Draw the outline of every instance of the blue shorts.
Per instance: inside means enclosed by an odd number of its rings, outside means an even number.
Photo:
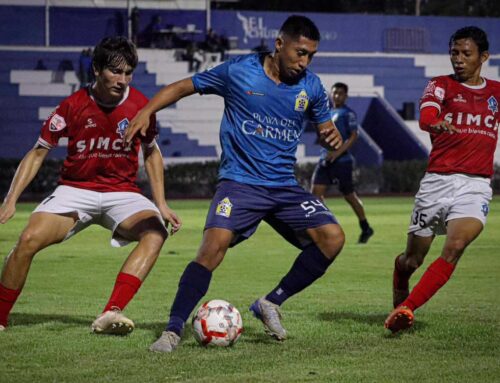
[[[269,187],[245,184],[229,180],[221,180],[218,185],[207,216],[205,229],[216,227],[231,230],[235,235],[232,246],[250,237],[256,230],[260,222],[264,220],[289,242],[295,246],[301,249],[313,242],[306,233],[306,229],[317,227],[327,224],[338,224],[337,220],[327,207],[316,197],[299,186],[275,187]]]
[[[339,162],[329,162],[322,160],[316,165],[312,178],[312,184],[329,185],[338,182],[340,192],[344,195],[350,194],[354,191],[353,180],[353,161]]]

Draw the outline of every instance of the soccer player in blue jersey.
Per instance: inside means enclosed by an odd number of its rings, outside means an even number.
[[[226,102],[220,130],[222,151],[218,186],[208,213],[202,242],[195,259],[189,263],[180,279],[178,290],[170,312],[170,318],[166,329],[149,350],[159,352],[171,352],[178,346],[184,325],[190,314],[208,289],[213,272],[222,261],[228,249],[251,236],[263,219],[301,251],[290,270],[269,294],[256,300],[250,307],[255,316],[262,321],[267,332],[278,340],[286,339],[286,332],[281,323],[279,307],[284,301],[310,285],[323,275],[343,247],[344,233],[334,216],[320,200],[299,186],[294,175],[295,155],[300,138],[306,124],[311,122],[317,126],[319,137],[325,147],[338,149],[342,144],[342,138],[331,119],[327,94],[318,77],[307,69],[318,47],[320,36],[318,29],[312,21],[302,16],[291,16],[284,23],[275,42],[274,53],[256,53],[238,57],[225,62],[210,70],[166,86],[156,94],[131,123],[126,134],[126,141],[139,131],[145,135],[150,115],[182,98],[196,93],[221,95]]]
[[[343,142],[342,146],[336,150],[330,150],[322,148],[319,162],[316,166],[311,181],[311,192],[323,200],[329,185],[338,182],[339,190],[352,208],[358,218],[361,231],[358,242],[362,244],[367,242],[374,232],[367,221],[363,205],[353,186],[353,170],[354,158],[349,150],[358,138],[358,126],[356,113],[345,104],[348,97],[348,86],[344,83],[337,82],[332,86],[330,95],[333,106],[332,113],[332,118],[335,124],[342,136]]]

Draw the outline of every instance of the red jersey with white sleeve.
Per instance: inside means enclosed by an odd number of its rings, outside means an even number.
[[[451,134],[447,132],[437,133],[430,131],[432,146],[429,162],[427,168],[427,172],[444,173],[461,173],[489,177],[493,176],[493,162],[498,136],[498,130],[500,123],[499,103],[500,99],[500,82],[483,78],[483,84],[476,86],[470,86],[456,80],[453,75],[436,77],[429,81],[420,102],[420,110],[429,107],[437,108],[439,112],[439,120],[446,120],[457,128],[459,132]],[[426,127],[421,126],[422,129],[429,131]]]
[[[150,118],[150,124],[145,137],[137,135],[129,147],[124,142],[124,133],[129,123],[135,116],[139,110],[145,106],[148,100],[144,95],[134,88],[129,86],[119,104],[113,107],[108,107],[98,104],[87,88],[79,90],[64,100],[60,104],[44,123],[37,144],[49,149],[55,147],[61,138],[68,138],[67,155],[62,168],[59,184],[100,192],[139,192],[140,190],[135,183],[138,169],[138,155],[141,143],[150,146],[155,145],[155,138],[157,134],[155,115]]]

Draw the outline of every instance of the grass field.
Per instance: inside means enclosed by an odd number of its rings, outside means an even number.
[[[197,346],[188,325],[181,346],[174,354],[162,355],[150,353],[147,349],[163,329],[179,278],[185,266],[193,257],[200,242],[208,201],[172,201],[171,205],[185,221],[182,231],[167,241],[157,265],[125,312],[136,322],[136,330],[128,337],[97,336],[90,333],[90,325],[107,300],[117,273],[130,248],[114,249],[109,246],[109,232],[95,225],[65,243],[45,250],[35,258],[26,286],[11,316],[11,327],[0,335],[0,382],[348,382],[500,382],[500,197],[492,202],[488,226],[477,241],[470,246],[449,283],[426,305],[417,311],[415,329],[398,336],[391,336],[383,329],[383,322],[391,306],[391,277],[394,256],[404,248],[406,229],[413,202],[412,198],[366,198],[364,202],[370,221],[376,232],[367,245],[356,245],[359,228],[353,214],[341,199],[327,201],[341,222],[347,235],[347,243],[342,253],[325,276],[315,284],[283,305],[284,323],[290,339],[280,344],[265,336],[260,323],[248,313],[248,304],[274,287],[289,268],[298,252],[279,237],[266,225],[262,225],[254,237],[229,251],[224,262],[214,275],[207,299],[220,298],[232,302],[242,312],[245,331],[238,343],[230,349],[208,349]],[[0,253],[6,256],[26,222],[33,205],[20,205],[16,216],[7,224],[0,227]],[[428,264],[439,255],[444,238],[437,238],[424,266],[411,281],[416,281]]]

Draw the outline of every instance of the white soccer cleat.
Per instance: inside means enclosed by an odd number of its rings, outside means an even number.
[[[131,333],[134,329],[134,325],[133,321],[128,318],[118,309],[113,309],[105,312],[98,316],[91,326],[93,332],[97,334],[124,335]]]
[[[255,317],[261,320],[264,325],[266,333],[273,337],[279,341],[284,341],[286,338],[286,331],[281,324],[281,320],[282,316],[279,310],[279,306],[269,301],[262,297],[257,300],[250,306],[249,310],[253,313]]]
[[[6,327],[2,325],[0,325],[0,332],[6,330]]]
[[[179,344],[181,338],[175,333],[171,331],[163,331],[161,337],[152,344],[148,349],[153,352],[158,352],[167,353],[171,352],[177,348]]]

